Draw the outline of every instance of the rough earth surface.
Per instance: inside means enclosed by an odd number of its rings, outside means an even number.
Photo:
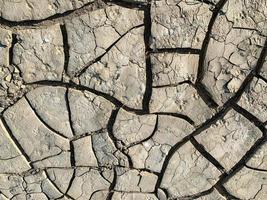
[[[120,1],[86,0],[0,0],[0,200],[187,200],[195,199],[200,200],[267,200],[267,13],[267,0],[124,0]]]

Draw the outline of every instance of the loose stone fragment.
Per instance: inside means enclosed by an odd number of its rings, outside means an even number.
[[[0,120],[0,145],[1,149],[0,154],[0,174],[3,173],[20,173],[26,171],[30,169],[30,167],[26,160],[21,153],[14,142],[12,140],[3,124],[2,120]]]
[[[265,172],[257,171],[249,169],[245,167],[244,167],[232,177],[224,184],[225,188],[233,195],[241,199],[247,200],[252,199],[258,200],[265,199],[267,198],[267,173]]]
[[[84,85],[94,89],[111,95],[119,100],[127,106],[138,109],[142,109],[142,102],[145,90],[146,84],[145,54],[144,37],[144,28],[140,27],[132,30],[127,34],[102,57],[100,61],[97,62],[90,66],[80,78],[81,85]]]
[[[66,99],[66,88],[60,87],[46,86],[44,87],[39,87],[28,93],[27,92],[27,97],[29,100],[31,104],[43,121],[44,121],[55,130],[56,130],[66,137],[72,137],[73,135],[70,125],[69,116]]]
[[[4,117],[14,136],[29,158],[33,162],[34,166],[39,167],[66,167],[70,166],[70,153],[69,142],[65,139],[53,132],[49,129],[43,124],[39,120],[30,107],[26,100],[24,99],[19,100],[15,105],[11,107],[4,113]]]
[[[156,119],[156,115],[138,115],[131,113],[124,111],[126,110],[120,109],[113,127],[113,131],[114,135],[117,139],[121,141],[127,146],[134,143],[137,143],[147,138],[152,134],[154,129],[155,129]]]
[[[101,129],[106,128],[111,112],[114,107],[110,102],[103,98],[92,93],[85,91],[84,92],[70,89],[68,94],[72,122],[73,128],[76,135],[80,135],[100,130]]]
[[[208,28],[208,24],[212,14],[210,10],[210,6],[200,1],[194,0],[186,1],[188,0],[172,0],[168,1],[161,0],[157,1],[153,1],[151,10],[152,26],[151,30],[152,34],[152,48],[201,48],[206,32]]]
[[[200,97],[195,89],[191,85],[187,84],[184,84],[171,87],[153,88],[152,93],[151,99],[149,107],[150,107],[150,112],[154,113],[156,112],[173,113],[177,113],[185,115],[192,119],[195,123],[197,125],[201,124],[208,119],[212,117],[214,110],[210,109],[206,104]]]
[[[191,143],[186,143],[177,150],[173,155],[169,162],[165,172],[161,183],[161,187],[168,191],[168,192],[172,198],[176,198],[194,195],[207,190],[211,188],[216,182],[221,174],[215,166],[214,166],[199,153],[194,147]]]
[[[62,35],[59,25],[55,25],[46,28],[36,29],[30,29],[22,30],[18,31],[17,36],[16,35],[18,42],[14,46],[13,55],[13,63],[19,68],[22,73],[22,77],[26,83],[33,82],[44,80],[60,80],[62,76],[64,64],[64,57]]]
[[[168,53],[156,53],[151,55],[152,68],[153,82],[153,86],[157,86],[172,85],[178,84],[184,81],[188,81],[195,82],[197,73],[198,63],[199,56],[197,55],[186,54]]]
[[[267,121],[267,83],[265,82],[261,79],[254,78],[253,80],[245,92],[244,92],[239,101],[238,104],[239,105],[249,112],[255,116],[260,120],[263,122]]]
[[[248,120],[240,114],[232,110],[230,110],[223,118],[222,120],[217,121],[215,125],[213,125],[204,131],[199,135],[196,138],[215,159],[219,161],[224,168],[228,171],[240,160],[251,147],[262,135],[260,130],[256,127]]]
[[[80,72],[83,68],[93,61],[98,57],[106,52],[109,47],[111,46],[128,31],[132,28],[141,24],[143,24],[143,12],[138,10],[125,8],[118,6],[111,6],[104,9],[99,9],[71,19],[66,21],[66,24],[68,36],[68,42],[70,53],[68,72],[69,76],[73,76]]]
[[[163,164],[168,153],[171,147],[188,135],[193,131],[193,127],[189,123],[182,119],[176,117],[160,115],[158,117],[158,124],[157,128],[155,132],[149,140],[145,141],[140,144],[129,147],[129,155],[131,156],[133,163],[134,168],[145,168],[156,172],[160,172]]]

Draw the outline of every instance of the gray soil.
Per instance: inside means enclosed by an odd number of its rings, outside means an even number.
[[[0,200],[189,200],[193,199],[202,200],[267,200],[267,0],[136,0],[118,1],[84,0],[0,0]]]

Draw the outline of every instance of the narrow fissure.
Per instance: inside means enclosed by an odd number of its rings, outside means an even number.
[[[12,38],[11,47],[9,49],[9,65],[12,65],[13,63],[14,51],[14,47],[18,41],[17,36],[16,34],[12,34]]]
[[[191,136],[190,141],[193,145],[199,152],[203,157],[204,157],[212,164],[221,172],[224,173],[226,171],[224,167],[207,151],[206,150],[204,146],[199,143],[198,142],[193,136],[192,138]]]
[[[108,122],[107,128],[108,134],[110,138],[113,142],[117,150],[118,150],[123,153],[122,154],[126,156],[128,161],[129,167],[129,168],[133,168],[133,163],[131,157],[123,150],[125,149],[120,148],[118,144],[119,140],[114,136],[113,131],[113,127],[115,123],[116,118],[119,111],[119,108],[118,108],[114,110],[113,110],[111,114],[110,118]],[[122,143],[122,141],[120,141],[124,147],[125,147],[125,144]]]
[[[149,113],[149,105],[152,93],[152,68],[151,57],[149,52],[150,48],[151,30],[152,23],[151,18],[151,7],[150,0],[144,12],[144,25],[145,23],[144,34],[145,52],[146,60],[145,58],[146,66],[146,87],[145,92],[143,98],[143,109],[144,111]]]
[[[64,56],[64,73],[67,74],[68,74],[68,70],[69,60],[70,56],[69,51],[70,48],[68,42],[68,35],[65,23],[64,25],[60,25],[60,27],[62,35],[63,44]]]
[[[208,26],[208,30],[207,31],[203,42],[202,45],[200,53],[199,60],[198,70],[196,84],[200,83],[202,81],[204,73],[205,59],[209,42],[211,37],[212,29],[217,17],[218,17],[222,8],[225,4],[228,1],[226,0],[221,0],[216,4],[214,9]]]
[[[13,134],[6,121],[4,117],[0,116],[1,122],[2,120],[3,125],[5,128],[10,137],[16,146],[19,150],[21,154],[22,155],[23,155],[32,169],[34,169],[34,165],[33,167],[32,162],[30,159],[30,158],[24,150],[22,146],[20,144],[16,138]]]

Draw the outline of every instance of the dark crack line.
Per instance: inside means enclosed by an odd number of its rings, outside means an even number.
[[[158,189],[162,190],[165,195],[167,200],[171,200],[170,199],[169,195],[170,197],[168,190],[165,188],[159,188],[155,187],[155,191],[154,192],[157,198],[160,200],[160,198],[157,191]]]
[[[199,2],[207,4],[207,5],[216,6],[216,4],[211,1],[207,0],[196,0]]]
[[[210,189],[206,190],[196,194],[185,196],[183,196],[176,199],[183,200],[188,200],[197,199],[201,197],[205,196],[211,193],[214,189],[212,186]],[[177,198],[171,198],[173,200]]]
[[[249,169],[260,172],[267,172],[267,169],[264,169],[252,167],[246,164],[244,166]]]
[[[59,132],[53,128],[47,123],[45,122],[35,109],[30,101],[27,96],[26,94],[24,97],[28,104],[31,109],[40,122],[48,129],[55,134],[65,139],[68,139],[68,137],[67,137],[63,134]]]
[[[20,157],[22,155],[15,155],[17,156],[13,156],[8,158],[0,158],[0,161],[6,161],[14,159]]]
[[[33,165],[39,162],[41,162],[51,158],[56,157],[60,155],[64,152],[64,150],[60,150],[60,152],[52,155],[47,156],[43,158],[38,159],[31,162]]]
[[[230,99],[227,103],[223,105],[223,110],[216,114],[211,120],[207,120],[203,125],[187,137],[186,137],[181,141],[176,144],[170,151],[166,158],[166,164],[164,160],[164,165],[165,169],[160,173],[161,179],[162,179],[167,166],[169,161],[174,153],[184,144],[189,141],[200,151],[204,152],[205,148],[195,143],[197,142],[193,136],[198,134],[205,130],[212,124],[223,116],[231,107],[239,113],[246,117],[250,121],[254,123],[258,127],[260,127],[264,134],[264,136],[258,140],[253,146],[230,171],[229,174],[225,173],[220,180],[214,187],[215,188],[228,199],[238,199],[228,193],[222,184],[230,178],[238,171],[243,167],[246,166],[246,162],[265,141],[266,143],[266,129],[262,127],[264,125],[257,118],[247,111],[239,106],[235,103],[241,96],[247,86],[249,85],[253,78],[259,71],[263,64],[266,53],[266,41],[261,55],[255,68],[248,76],[245,80],[240,88],[234,97]],[[206,54],[208,45],[211,35],[211,31],[214,23],[218,15],[226,0],[221,0],[215,7],[209,26],[208,31],[204,40],[201,51],[199,53],[203,60],[199,61],[198,76],[199,82],[195,85],[199,93],[203,93],[203,97],[200,95],[203,99],[208,105],[212,102],[214,103],[213,99],[209,99],[210,96],[206,89],[200,88],[204,86],[201,83],[202,77],[204,72],[202,72],[204,65],[204,61]],[[60,85],[66,87],[70,86],[76,89],[79,88],[83,90],[87,90],[95,94],[99,93],[99,92],[89,88],[82,86],[78,86],[71,83],[60,83]],[[149,103],[150,99],[148,96],[145,103],[143,107],[145,111],[141,111],[126,107],[126,109],[140,113],[149,113]],[[106,96],[106,99],[110,101],[119,107],[125,107],[119,100],[100,92],[101,94]],[[134,7],[138,7],[142,4],[132,3],[127,3],[127,6],[134,4],[131,8]],[[13,135],[12,141],[17,141],[16,145],[19,149],[19,143]],[[72,179],[67,190],[68,191],[75,176],[75,170]],[[202,155],[207,158],[211,154],[207,154],[206,150]],[[32,162],[23,154],[24,150],[22,148],[22,153],[28,162],[30,163]],[[150,71],[151,69],[151,60],[148,62],[146,57],[146,64],[150,65]],[[110,192],[114,189],[116,181],[113,180],[112,185],[115,181],[113,189],[110,185]],[[148,6],[141,5],[142,9],[146,10]],[[161,180],[157,184],[156,188],[160,186]],[[11,129],[7,129],[10,134],[12,135]],[[118,1],[115,1],[119,4],[125,4]],[[215,104],[209,106],[218,106],[215,101]],[[146,51],[149,55],[149,47]],[[70,161],[75,165],[75,158],[74,161]],[[113,124],[115,123],[115,115]],[[30,20],[29,24],[33,22]],[[149,37],[148,39],[148,45],[149,43]],[[213,157],[207,160],[213,159]],[[114,174],[114,180],[116,177]],[[146,74],[150,76],[147,72]],[[196,146],[193,144],[194,142]],[[214,161],[210,162],[213,163]],[[151,98],[151,92],[150,95]]]
[[[238,90],[233,97],[228,100],[224,105],[224,107],[233,105],[234,103],[238,102],[242,95],[246,89],[250,84],[255,76],[255,75],[259,74],[259,72],[263,66],[265,59],[265,58],[267,54],[267,38],[266,38],[264,46],[262,49],[262,50],[256,65],[251,71],[245,79]]]
[[[204,75],[205,57],[206,59],[207,50],[210,40],[212,32],[212,29],[217,17],[218,17],[222,8],[225,4],[228,1],[226,0],[221,0],[216,4],[211,17],[208,27],[208,29],[205,36],[204,40],[202,44],[201,50],[199,58],[199,63],[198,67],[197,80],[196,82],[197,84],[202,81]]]
[[[9,200],[13,200],[14,199],[15,200],[19,198],[17,197],[21,194],[18,193],[16,194],[9,199],[10,198],[6,198]],[[48,199],[48,196],[44,193],[43,193],[47,199]],[[13,195],[13,194],[12,193],[12,195]]]
[[[4,117],[0,116],[0,118],[2,122],[4,127],[9,135],[11,139],[19,150],[21,154],[22,155],[24,156],[28,163],[31,168],[33,169],[34,167],[32,164],[32,162],[30,158],[24,150],[16,138],[13,134],[6,121]]]
[[[26,28],[35,27],[38,25],[45,25],[50,22],[55,22],[53,23],[59,22],[63,19],[67,17],[75,16],[81,14],[82,14],[89,10],[95,8],[93,7],[98,7],[96,2],[94,3],[90,2],[77,9],[71,10],[66,11],[62,13],[58,13],[56,14],[43,19],[33,20],[12,21],[1,17],[0,18],[0,25],[4,27],[10,28],[14,28],[15,27],[20,29],[22,28]]]
[[[158,176],[160,175],[160,173],[146,168],[140,168],[132,167],[132,168],[124,166],[125,165],[114,165],[114,168],[118,167],[128,169],[132,169],[136,170],[140,172],[147,172],[155,175]]]
[[[109,190],[106,200],[112,200],[112,195],[113,197],[115,186],[116,186],[117,178],[117,172],[115,168],[112,170],[114,171],[114,175],[113,180],[109,188]]]
[[[225,4],[228,1],[226,0],[221,0],[216,4],[211,17],[205,37],[203,41],[201,49],[199,53],[199,58],[198,67],[197,78],[194,88],[195,86],[195,88],[202,99],[209,107],[213,108],[217,108],[218,106],[218,104],[213,100],[212,96],[201,82],[203,78],[204,74],[205,60],[207,52],[207,50],[210,40],[212,32],[212,29],[217,17],[218,17],[222,8]],[[210,4],[210,2],[206,0],[205,0],[202,2]]]
[[[140,25],[135,26],[130,29],[124,33],[114,42],[107,48],[106,48],[105,52],[93,60],[88,62],[83,68],[74,74],[74,77],[79,77],[84,74],[89,67],[95,63],[99,62],[116,44],[130,32],[135,29],[137,29],[143,26],[144,26],[144,24],[140,24]]]
[[[65,100],[68,113],[69,122],[70,126],[73,136],[77,135],[75,133],[75,132],[72,119],[72,114],[70,106],[69,97],[69,87],[67,87],[67,89],[65,93]]]
[[[182,119],[186,121],[193,126],[195,126],[195,122],[189,117],[186,115],[178,113],[161,112],[160,112],[155,112],[150,114],[155,114],[160,116],[164,115],[169,116],[171,116]]]
[[[232,26],[232,29],[239,30],[245,30],[253,32],[258,32],[256,33],[260,36],[265,37],[267,36],[262,33],[260,32],[262,31],[252,28],[246,27],[242,27]]]
[[[258,61],[254,70],[253,70],[256,75],[259,74],[260,71],[263,66],[263,65],[265,61],[265,59],[267,55],[267,36],[266,39],[260,55]]]
[[[142,193],[149,194],[156,194],[153,192],[148,192],[136,191],[132,191],[118,190],[113,190],[113,192],[123,193],[128,194],[144,194]]]
[[[119,110],[119,108],[118,108],[114,110],[113,110],[109,119],[107,127],[107,131],[110,138],[113,142],[113,143],[117,150],[121,152],[122,154],[126,156],[128,161],[129,167],[129,168],[133,168],[133,163],[131,157],[126,153],[124,149],[120,148],[118,144],[119,142],[123,142],[121,141],[119,141],[114,135],[113,131],[113,127],[115,123]],[[121,144],[124,146],[125,146],[125,144]]]
[[[155,49],[149,49],[149,51],[148,52],[152,54],[165,53],[171,53],[186,54],[195,54],[199,55],[201,51],[200,49],[188,48],[157,48]]]
[[[70,153],[71,151],[70,158],[71,166],[73,169],[73,173],[71,178],[69,182],[69,184],[67,188],[65,193],[63,194],[67,196],[70,189],[76,176],[76,169],[77,165],[76,167],[75,155],[75,151],[74,146],[72,141],[69,142],[70,148]]]
[[[130,168],[123,165],[111,165],[113,166],[107,165],[100,166],[82,165],[75,165],[77,166],[59,167],[41,167],[39,168],[29,169],[25,171],[18,173],[3,173],[9,175],[23,176],[27,176],[34,173],[51,169],[73,169],[71,170],[78,169],[84,169],[84,168],[88,169],[92,170],[91,169],[99,171],[106,170],[112,170],[117,167],[128,169],[132,169],[136,170],[140,172],[146,172],[151,173],[157,176],[159,175],[159,173],[145,168],[134,168],[136,167]],[[107,180],[106,178],[105,180]],[[109,180],[108,182],[110,182]]]
[[[86,86],[80,85],[78,85],[72,82],[68,83],[59,81],[49,81],[45,80],[43,81],[39,81],[26,84],[29,85],[39,85],[52,86],[57,87],[55,86],[67,87],[81,91],[87,91],[92,93],[98,96],[100,96],[112,103],[118,107],[120,107],[127,111],[140,114],[146,113],[142,110],[131,108],[125,105],[120,101],[112,96],[106,93],[101,92],[93,89]]]
[[[107,130],[106,128],[101,128],[101,129],[94,131],[85,133],[80,135],[76,135],[69,140],[74,141],[75,141],[86,137],[95,135],[100,134],[101,134]]]
[[[190,141],[195,148],[197,149],[200,154],[204,157],[212,164],[222,173],[226,172],[226,169],[218,162],[220,161],[218,161],[206,150],[204,146],[199,143],[193,136],[192,138],[191,136]]]
[[[262,76],[258,74],[257,76],[256,74],[256,77],[262,80],[267,83],[267,79]]]
[[[189,80],[184,80],[186,81],[182,81],[174,84],[170,84],[162,85],[152,86],[152,88],[159,88],[172,87],[176,87],[183,84],[188,84],[193,85],[191,81]]]
[[[209,107],[214,109],[218,107],[218,104],[213,100],[212,96],[208,91],[203,84],[199,82],[200,83],[197,83],[193,85],[194,87],[197,91],[197,92],[201,98]]]
[[[76,168],[73,169],[73,174],[69,182],[69,184],[65,193],[64,192],[64,196],[70,196],[68,193],[71,188],[72,185],[76,176]]]
[[[265,184],[259,184],[261,185],[260,188],[256,193],[252,199],[256,199],[256,198],[261,191],[263,190],[263,186],[267,185]],[[264,192],[265,192],[265,191],[264,190]]]
[[[104,8],[108,6],[116,5],[127,8],[132,8],[140,10],[144,10],[146,6],[146,3],[138,2],[113,1],[106,1],[105,0],[106,4],[103,3],[103,1],[96,1],[94,2],[90,2],[85,4],[79,8],[77,8],[72,10],[68,10],[64,12],[55,14],[51,16],[41,19],[24,20],[18,21],[13,21],[0,17],[0,26],[7,29],[18,29],[35,28],[39,26],[43,26],[52,25],[57,23],[61,23],[65,20],[73,18],[71,17],[76,17],[98,9]]]
[[[60,27],[62,35],[63,44],[64,54],[64,73],[67,74],[68,67],[69,63],[70,53],[69,55],[69,50],[70,48],[68,42],[68,35],[67,31],[66,26],[65,24],[61,25],[60,26]],[[63,76],[62,77],[63,79]]]
[[[221,120],[230,109],[229,107],[225,108],[224,108],[213,116],[211,119],[209,119],[201,125],[197,129],[187,136],[185,137],[174,145],[175,146],[172,146],[164,161],[159,177],[156,184],[156,188],[160,188],[160,185],[162,181],[164,174],[167,168],[169,162],[172,157],[178,150],[178,149],[190,140],[195,136],[200,134],[201,133],[205,130],[209,128],[212,124],[216,123],[220,118]]]
[[[69,146],[70,144],[70,153],[71,151],[70,158],[71,166],[74,167],[76,166],[75,155],[75,151],[73,141],[70,141]]]
[[[64,195],[64,194],[60,189],[54,182],[54,180],[53,182],[51,178],[45,169],[44,172],[47,178],[51,183],[62,195],[63,197]]]
[[[189,80],[184,80],[186,81],[178,82],[180,83],[166,85],[152,86],[152,88],[157,88],[172,87],[176,87],[183,84],[188,84],[195,88],[195,89],[200,97],[209,107],[214,109],[218,107],[218,104],[213,100],[212,96],[205,87],[202,83],[195,84],[193,83]]]
[[[218,181],[214,186],[215,189],[223,196],[228,200],[242,200],[229,193],[223,185],[218,184]]]
[[[14,47],[18,41],[17,36],[16,34],[12,34],[12,38],[11,47],[9,49],[9,65],[12,65],[13,64],[14,52]]]
[[[257,140],[254,144],[245,154],[230,170],[229,173],[225,173],[216,184],[215,187],[222,195],[227,197],[229,195],[228,191],[224,188],[223,184],[225,183],[231,178],[244,167],[245,167],[246,163],[255,153],[266,141],[267,138],[265,133],[262,137]],[[239,198],[235,198],[233,199],[237,199]]]
[[[115,0],[103,0],[105,3],[113,5],[117,5],[123,7],[132,9],[145,10],[147,3],[145,2],[131,1]]]
[[[4,198],[9,199],[5,194],[4,195],[2,191],[0,191],[0,194],[4,196]]]
[[[94,195],[99,192],[105,192],[107,190],[100,189],[99,190],[95,190],[94,193],[93,191],[89,198],[89,200],[91,200]],[[94,198],[93,200],[95,200]]]
[[[232,108],[237,112],[244,116],[246,118],[262,131],[264,133],[266,130],[264,123],[259,120],[259,119],[252,114],[246,110],[242,108],[242,107],[235,103],[235,104],[232,105]]]
[[[254,76],[258,74],[262,67],[267,53],[267,40],[266,38],[265,43],[255,68],[253,69],[243,82],[242,84],[234,96],[227,101],[223,106],[222,108],[225,109],[229,109],[232,107],[238,112],[243,115],[255,125],[259,125],[258,128],[263,132],[263,136],[257,140],[254,144],[239,161],[236,165],[235,164],[229,172],[230,173],[225,173],[221,176],[220,180],[216,183],[214,187],[216,188],[219,193],[228,199],[240,199],[232,195],[224,188],[223,184],[226,182],[244,166],[249,158],[253,156],[256,151],[266,142],[266,129],[262,127],[262,126],[259,122],[259,120],[252,115],[247,111],[243,109],[239,109],[242,108],[235,105],[237,105],[236,103],[240,98],[245,90],[250,84],[253,80]]]
[[[149,52],[150,48],[151,30],[152,23],[151,20],[151,4],[149,3],[146,8],[144,14],[144,25],[145,23],[144,34],[145,52],[145,56],[146,56],[145,60],[146,66],[146,85],[145,92],[143,96],[143,101],[142,103],[143,109],[145,112],[149,112],[149,104],[151,99],[152,91],[152,84],[153,80],[152,75],[152,67],[151,58]]]
[[[142,143],[147,141],[153,137],[157,131],[158,129],[158,116],[156,116],[156,120],[154,128],[151,134],[152,135],[150,135],[146,138],[140,141],[136,142],[133,143],[126,147],[129,148],[130,148],[134,146]]]

